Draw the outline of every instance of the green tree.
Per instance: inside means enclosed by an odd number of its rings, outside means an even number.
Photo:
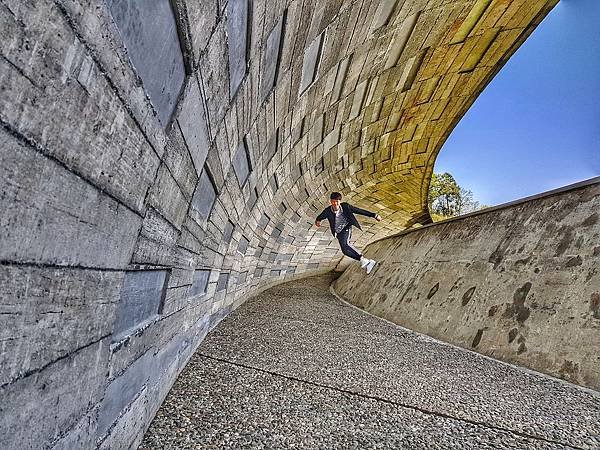
[[[456,216],[476,211],[488,207],[475,200],[472,192],[459,186],[455,179],[451,174],[446,172],[441,174],[434,173],[431,180],[428,197],[429,210],[433,220],[437,221]]]

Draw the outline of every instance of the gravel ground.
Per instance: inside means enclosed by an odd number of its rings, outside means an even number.
[[[140,449],[242,448],[365,449],[369,448],[444,449],[553,449],[576,448],[600,449],[600,394],[444,344],[368,315],[336,299],[328,290],[333,276],[327,275],[293,282],[271,289],[248,301],[209,334],[177,381],[151,425]]]

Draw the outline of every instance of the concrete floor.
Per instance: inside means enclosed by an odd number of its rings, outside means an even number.
[[[250,300],[229,316],[209,334],[177,381],[152,423],[140,448],[147,449],[240,449],[244,448],[361,449],[381,448],[432,449],[537,449],[600,448],[600,394],[444,344],[368,315],[336,299],[328,290],[333,274],[293,282],[273,288]]]

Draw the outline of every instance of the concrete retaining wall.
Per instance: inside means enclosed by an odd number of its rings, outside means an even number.
[[[352,264],[335,283],[335,292],[356,306],[408,328],[456,345],[596,389],[600,388],[600,228],[600,178],[589,183],[508,206],[429,226],[378,241],[368,246],[365,253],[380,262],[369,276]]]

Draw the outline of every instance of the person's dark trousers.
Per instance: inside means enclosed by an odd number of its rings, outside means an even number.
[[[340,244],[341,249],[344,255],[356,260],[360,260],[362,255],[355,250],[350,244],[349,241],[351,237],[351,226],[344,228],[339,234],[338,232],[336,236]]]

